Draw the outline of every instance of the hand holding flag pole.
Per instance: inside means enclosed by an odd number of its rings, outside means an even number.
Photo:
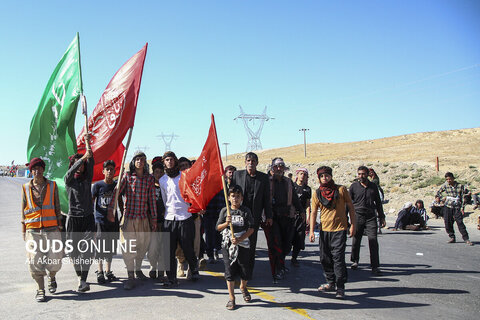
[[[88,123],[87,108],[87,104],[85,96],[82,94],[81,94],[82,112],[84,114],[85,120],[85,132],[88,133]]]
[[[222,181],[224,193],[225,201],[226,201],[227,217],[231,217],[230,209],[228,201],[227,190],[226,182],[225,181],[225,177],[223,173],[222,175]],[[230,222],[229,225],[231,231],[232,237],[232,238],[234,237],[234,233],[233,226],[232,222]]]
[[[121,188],[121,184],[123,177],[124,169],[124,165],[130,142],[133,128],[130,128],[128,137],[120,168],[120,171],[117,185],[115,195],[113,206],[113,211],[112,213],[108,212],[107,218],[110,222],[114,222],[117,209],[117,205],[119,196],[119,192]]]

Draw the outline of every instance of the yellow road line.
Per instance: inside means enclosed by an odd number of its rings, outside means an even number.
[[[252,287],[248,287],[249,292],[256,295],[265,300],[279,305],[280,306],[286,309],[296,313],[310,320],[314,320],[316,319],[310,317],[306,311],[305,309],[289,307],[289,306],[279,303],[275,301],[275,297],[259,289],[254,288]],[[216,272],[210,271],[205,270],[204,272],[213,276],[224,279],[224,275],[225,274]]]

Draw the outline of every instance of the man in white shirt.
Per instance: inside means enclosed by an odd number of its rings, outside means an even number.
[[[165,169],[165,175],[159,181],[160,188],[165,208],[165,212],[164,231],[170,233],[170,268],[167,272],[168,281],[164,284],[169,288],[177,283],[176,274],[176,265],[175,252],[178,241],[183,251],[186,259],[192,272],[192,280],[195,281],[199,279],[199,273],[197,267],[197,259],[194,252],[194,244],[195,228],[192,214],[188,211],[190,204],[186,203],[182,197],[179,188],[180,172],[176,155],[171,151],[167,151],[163,157]]]

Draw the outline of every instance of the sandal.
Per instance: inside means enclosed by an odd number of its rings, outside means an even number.
[[[46,300],[45,294],[45,290],[37,290],[37,292],[35,298],[37,302],[45,302]]]
[[[334,292],[335,290],[335,285],[331,284],[322,284],[322,285],[318,287],[318,291],[321,292]]]
[[[106,280],[110,282],[116,281],[119,279],[112,273],[114,272],[110,271],[105,274],[106,276]]]
[[[57,284],[55,278],[49,278],[48,287],[49,292],[53,294],[54,293],[55,293],[57,288]]]
[[[248,303],[249,302],[251,302],[251,296],[247,288],[243,289],[245,290],[241,290],[243,297],[244,301]]]
[[[235,300],[229,300],[226,306],[227,309],[229,310],[233,310],[235,308],[236,304],[235,305]]]

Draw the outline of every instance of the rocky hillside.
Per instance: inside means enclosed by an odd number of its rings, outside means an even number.
[[[347,143],[320,143],[307,145],[307,158],[304,158],[303,145],[299,145],[285,148],[258,151],[261,171],[266,171],[268,165],[275,156],[282,156],[292,172],[299,167],[305,167],[312,173],[321,165],[330,165],[334,170],[334,180],[340,184],[348,185],[355,179],[357,166],[364,165],[374,168],[380,178],[381,184],[388,202],[384,206],[386,214],[395,215],[406,201],[414,202],[418,199],[422,199],[427,207],[433,201],[435,192],[444,181],[443,176],[446,171],[452,171],[459,181],[468,185],[469,189],[480,192],[480,150],[480,128],[467,129],[436,132],[419,133],[387,138]],[[240,168],[244,167],[244,154],[236,154],[228,157],[228,161],[223,160],[225,165],[232,164]],[[473,211],[471,206],[466,206],[466,212],[468,216],[465,222],[476,223],[480,210]],[[318,181],[315,175],[311,173],[308,184],[313,187],[318,187]],[[436,172],[435,159],[439,156],[440,170]]]

